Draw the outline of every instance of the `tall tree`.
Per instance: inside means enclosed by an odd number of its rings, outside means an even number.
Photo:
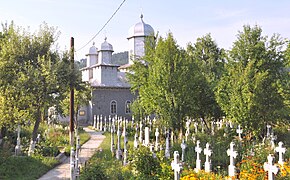
[[[38,128],[41,121],[46,115],[47,108],[65,96],[61,95],[67,90],[70,79],[74,79],[71,72],[67,71],[63,68],[58,67],[66,63],[68,58],[64,53],[63,57],[53,46],[58,36],[56,29],[45,24],[41,25],[39,31],[33,34],[31,34],[24,29],[15,27],[13,23],[9,26],[3,26],[2,37],[0,43],[0,85],[1,83],[0,94],[1,100],[7,104],[0,106],[2,125],[7,127],[11,126],[13,127],[15,123],[23,123],[28,120],[34,123],[33,133],[31,141],[34,142],[36,140]]]
[[[239,32],[237,41],[235,41],[232,49],[230,50],[228,62],[226,67],[227,71],[219,83],[217,93],[217,100],[221,107],[229,118],[242,125],[247,129],[252,131],[256,136],[267,123],[274,123],[279,120],[281,120],[281,112],[285,110],[284,98],[279,91],[281,84],[280,82],[286,80],[282,78],[284,73],[285,73],[283,64],[284,60],[282,48],[283,48],[284,42],[279,36],[273,35],[268,41],[268,37],[262,36],[262,29],[257,26],[252,27],[248,26],[244,26],[243,31]]]
[[[131,70],[134,72],[129,75],[130,82],[132,85],[132,90],[138,92],[138,100],[134,102],[139,104],[139,108],[134,108],[147,114],[156,114],[164,123],[168,127],[172,127],[175,129],[179,129],[181,133],[185,118],[191,110],[193,104],[192,99],[194,91],[194,84],[190,82],[196,75],[197,70],[194,70],[195,66],[190,63],[186,51],[182,49],[178,46],[171,33],[169,33],[166,39],[159,37],[156,43],[152,43],[152,41],[147,41],[145,56],[140,59],[135,61]]]
[[[224,70],[224,50],[219,48],[212,38],[210,34],[209,34],[197,39],[196,43],[192,46],[191,44],[188,45],[187,50],[192,62],[197,66],[198,70],[201,74],[199,80],[195,82],[197,86],[196,93],[196,97],[195,101],[196,111],[192,112],[194,117],[201,117],[202,119],[206,119],[211,120],[212,116],[216,119],[220,118],[223,114],[218,104],[217,104],[214,92],[215,92],[217,84],[221,77]]]

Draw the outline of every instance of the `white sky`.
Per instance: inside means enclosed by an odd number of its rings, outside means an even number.
[[[234,41],[239,30],[242,30],[242,26],[246,24],[253,25],[258,25],[262,27],[264,34],[270,36],[274,33],[279,33],[282,37],[290,39],[290,0],[284,0],[202,0],[141,0],[126,0],[120,10],[100,35],[95,38],[96,46],[99,47],[106,35],[109,43],[113,45],[115,52],[127,51],[128,47],[127,37],[129,28],[133,25],[138,22],[141,12],[144,14],[144,21],[152,26],[159,35],[164,36],[170,31],[174,36],[180,46],[185,47],[188,42],[194,43],[197,38],[209,33],[221,48],[229,49]],[[35,31],[41,23],[45,21],[48,25],[57,27],[61,31],[61,35],[58,41],[61,49],[68,49],[70,45],[70,37],[75,37],[75,49],[78,49],[87,43],[101,28],[121,3],[124,0],[27,0],[2,0],[0,7],[0,22],[2,23],[14,21],[17,26],[30,27],[31,31]],[[93,41],[88,46],[77,52],[75,57],[77,60],[84,58]]]

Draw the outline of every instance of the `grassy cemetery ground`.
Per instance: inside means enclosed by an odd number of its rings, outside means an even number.
[[[201,127],[196,134],[191,122],[191,134],[186,142],[186,146],[180,178],[185,180],[190,179],[235,179],[228,176],[228,167],[230,163],[230,158],[227,154],[231,141],[235,144],[234,149],[237,153],[234,164],[236,168],[235,177],[242,180],[253,179],[267,179],[268,175],[264,168],[264,163],[267,162],[267,156],[272,153],[275,157],[275,164],[279,169],[274,179],[281,180],[290,179],[290,152],[289,148],[285,150],[283,167],[277,163],[279,159],[278,154],[271,146],[271,141],[268,139],[257,139],[249,137],[247,132],[243,132],[240,140],[236,132],[236,128],[223,127],[215,130],[213,134],[207,131],[201,132]],[[85,180],[92,179],[166,179],[173,179],[174,175],[171,165],[173,158],[173,152],[178,151],[181,158],[182,153],[181,141],[175,138],[174,142],[170,148],[170,158],[165,158],[165,135],[162,134],[159,126],[160,135],[159,142],[163,146],[163,150],[159,150],[150,152],[150,148],[140,145],[136,150],[134,147],[134,141],[135,129],[127,128],[128,145],[127,143],[128,155],[126,166],[122,159],[116,160],[116,154],[111,152],[111,133],[107,132],[103,135],[107,136],[101,145],[99,150],[87,164],[86,168],[82,168],[81,179]],[[279,140],[283,142],[283,147],[289,147],[290,143],[290,139],[289,124],[278,124],[273,129],[276,135],[275,146],[277,148]],[[206,143],[210,143],[210,148],[212,152],[210,159],[211,163],[211,172],[204,172],[205,155],[203,154]],[[200,155],[201,165],[201,170],[195,172],[197,154],[195,150],[196,146],[196,140],[200,140],[200,147],[203,149]],[[150,132],[150,143],[155,144],[155,130]],[[124,139],[121,135],[121,148],[124,148]],[[117,137],[115,133],[114,139],[116,148]]]
[[[10,135],[9,138],[4,139],[4,143],[0,149],[0,179],[14,179],[29,180],[38,178],[54,167],[60,163],[55,157],[62,151],[69,155],[70,146],[69,145],[69,137],[68,128],[64,125],[58,125],[49,127],[45,124],[41,124],[41,126],[39,130],[40,134],[40,138],[36,145],[34,153],[30,156],[27,155],[32,128],[27,126],[22,128],[20,133],[21,139],[21,149],[22,151],[20,156],[14,156],[14,150],[17,136],[16,133]],[[81,145],[91,137],[80,128],[79,131]]]

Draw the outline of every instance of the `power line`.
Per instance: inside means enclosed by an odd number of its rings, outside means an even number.
[[[85,47],[92,41],[96,38],[96,35],[97,37],[100,33],[106,26],[116,14],[124,3],[125,3],[126,0],[123,0],[123,1],[112,15],[102,27],[88,42],[83,46],[77,50],[75,52],[79,51]]]

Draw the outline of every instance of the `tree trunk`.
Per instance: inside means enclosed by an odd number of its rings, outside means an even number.
[[[39,105],[37,108],[36,117],[36,119],[33,130],[32,135],[32,136],[29,149],[28,155],[32,155],[30,154],[33,153],[34,150],[37,137],[37,134],[38,130],[41,120],[41,109]]]

